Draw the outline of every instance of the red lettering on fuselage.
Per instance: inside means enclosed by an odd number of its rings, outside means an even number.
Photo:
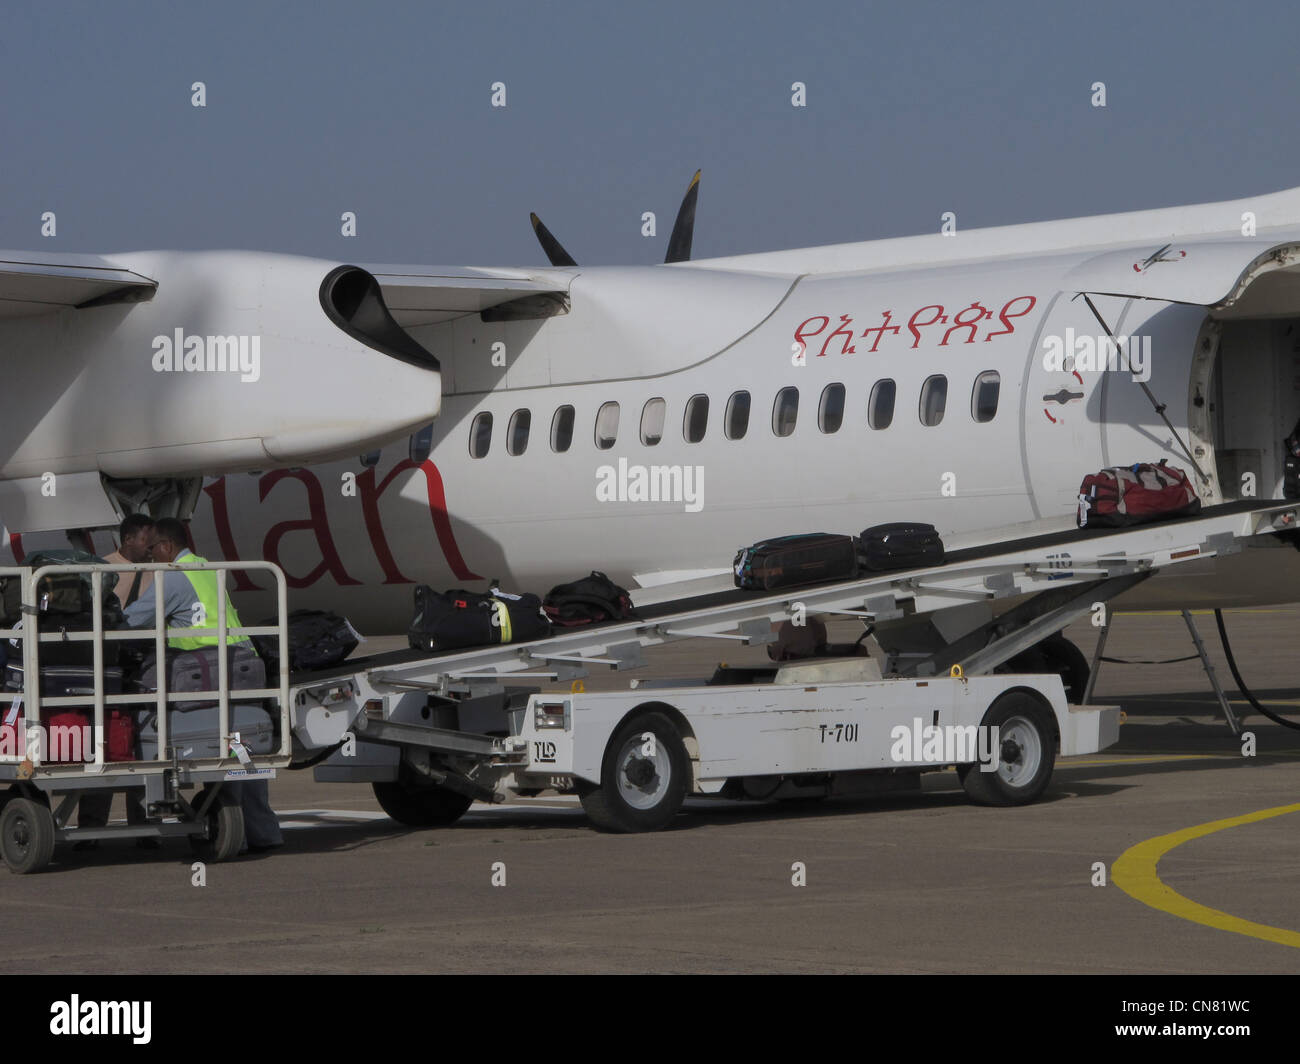
[[[430,458],[419,464],[410,459],[404,459],[393,468],[376,487],[374,468],[367,469],[357,477],[365,526],[376,556],[385,574],[384,584],[414,583],[400,572],[393,558],[384,533],[378,505],[379,497],[400,473],[418,469],[424,473],[430,514],[439,545],[454,575],[460,580],[477,580],[482,578],[472,572],[465,563],[455,539],[447,510],[442,477]]]
[[[432,459],[419,464],[407,458],[396,464],[377,484],[375,469],[367,469],[356,476],[365,530],[384,575],[383,585],[415,583],[401,572],[386,538],[379,506],[380,497],[401,474],[417,470],[424,474],[429,512],[438,545],[453,575],[460,580],[482,580],[465,562],[451,526],[442,478]],[[311,530],[316,536],[323,560],[315,569],[300,578],[286,574],[287,585],[296,589],[313,585],[328,571],[339,585],[360,585],[346,570],[332,537],[322,488],[316,476],[305,470],[282,470],[263,475],[259,480],[259,499],[264,502],[277,482],[287,477],[301,481],[308,490],[309,518],[282,522],[268,530],[263,545],[263,557],[281,565],[278,548],[280,539],[292,530]],[[203,488],[211,501],[214,527],[222,558],[233,562],[240,559],[230,519],[225,476]],[[246,573],[237,570],[233,590],[244,591],[259,589]],[[21,558],[21,544],[16,534],[10,537],[15,556]]]
[[[230,525],[226,494],[226,478],[221,476],[202,490],[211,498],[214,525],[222,558],[232,562],[241,560],[238,551]],[[235,570],[233,591],[243,591],[258,590],[257,586],[245,570]]]
[[[275,485],[286,478],[299,480],[307,489],[310,516],[306,519],[280,522],[268,530],[264,540],[262,557],[284,569],[287,585],[291,588],[304,588],[312,585],[328,571],[339,586],[358,585],[362,584],[347,573],[335,546],[330,530],[321,485],[315,476],[306,470],[278,470],[263,476],[259,482],[259,498],[263,502]],[[297,530],[309,530],[314,533],[322,558],[320,564],[304,576],[298,577],[291,574],[279,555],[279,544],[284,535]]]

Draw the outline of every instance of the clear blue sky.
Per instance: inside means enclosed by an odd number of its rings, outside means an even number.
[[[526,218],[535,209],[581,263],[659,262],[678,201],[694,168],[704,168],[695,257],[935,231],[942,211],[955,210],[962,228],[1239,197],[1300,184],[1300,10],[1293,2],[882,3],[674,2],[253,3],[9,2],[0,41],[0,248],[76,252],[161,248],[254,247],[372,263],[523,265],[544,263]],[[40,213],[57,212],[58,238],[40,238]],[[658,239],[639,235],[644,210],[659,214]],[[358,237],[341,237],[339,215],[357,211]],[[789,105],[793,81],[807,83],[807,108]],[[207,108],[190,106],[192,82],[206,82]],[[507,84],[507,108],[489,106],[494,81]],[[1094,81],[1106,82],[1107,108],[1089,105]]]

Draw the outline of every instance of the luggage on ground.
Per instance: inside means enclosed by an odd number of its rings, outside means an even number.
[[[602,572],[592,571],[590,576],[552,588],[543,601],[544,613],[554,625],[568,627],[632,618],[636,615],[628,591],[613,582]]]
[[[1079,490],[1077,521],[1079,526],[1123,527],[1173,517],[1200,513],[1201,503],[1187,475],[1180,468],[1168,466],[1163,458],[1158,464],[1141,463],[1128,467],[1111,467],[1085,477]]]
[[[325,669],[343,661],[361,643],[360,635],[345,618],[332,612],[315,610],[294,610],[286,618],[290,671]],[[279,638],[273,634],[251,637],[269,672],[278,675],[279,665]],[[273,617],[257,622],[257,626],[276,627],[277,618]]]
[[[733,562],[733,575],[736,586],[745,589],[773,589],[836,579],[849,579],[857,575],[857,557],[853,539],[849,536],[822,533],[785,536],[763,541],[738,551]]]
[[[407,636],[412,648],[428,651],[526,641],[550,634],[550,623],[541,612],[541,600],[534,594],[515,596],[494,589],[493,593],[482,594],[459,589],[439,592],[421,584],[414,591],[415,613]]]

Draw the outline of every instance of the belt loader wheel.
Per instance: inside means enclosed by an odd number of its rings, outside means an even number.
[[[458,820],[469,808],[473,801],[471,797],[437,785],[413,780],[403,765],[396,781],[373,782],[372,789],[383,811],[396,822],[408,827],[421,828],[447,826]]]
[[[241,803],[233,789],[224,787],[217,793],[202,822],[203,833],[190,836],[192,850],[201,860],[212,863],[219,863],[235,857],[244,846],[244,823]],[[197,809],[206,799],[207,788],[196,796],[193,804]]]
[[[55,828],[52,813],[45,804],[25,798],[12,798],[5,805],[0,817],[0,856],[13,874],[26,874],[40,870],[50,862],[55,844]]]
[[[658,712],[646,712],[633,717],[618,730],[608,743],[601,767],[601,784],[580,795],[584,810],[595,827],[604,831],[627,833],[661,830],[668,824],[680,809],[688,788],[690,762],[682,739],[669,719]]]
[[[957,766],[959,777],[970,800],[978,805],[1005,806],[1026,804],[1037,799],[1047,787],[1053,771],[1056,747],[1052,713],[1036,696],[1024,691],[1009,691],[995,700],[984,716],[980,728],[999,728],[996,770],[986,771],[977,763]]]

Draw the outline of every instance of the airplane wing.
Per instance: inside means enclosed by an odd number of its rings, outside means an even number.
[[[136,302],[151,298],[157,287],[157,281],[93,256],[65,256],[17,257],[0,252],[0,319],[41,315],[66,308],[82,308],[120,302]]]
[[[499,320],[546,317],[567,312],[569,286],[580,270],[520,270],[450,267],[381,266],[365,267],[374,275],[382,290],[384,299],[395,321],[404,327],[433,324],[475,313],[486,312],[489,319],[494,316]]]
[[[1081,292],[1207,306],[1219,317],[1241,316],[1264,317],[1300,312],[1300,232],[1288,238],[1275,236],[1247,239],[1201,238],[1102,253],[1081,263],[1067,277],[1066,285]]]

